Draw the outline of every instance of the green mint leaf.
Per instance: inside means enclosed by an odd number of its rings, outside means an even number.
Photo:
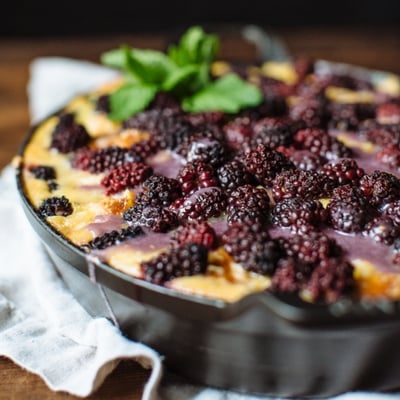
[[[120,69],[121,70],[125,69],[125,54],[123,50],[121,49],[114,49],[109,51],[108,51],[101,54],[100,59],[102,63],[103,64],[112,68]]]
[[[137,113],[144,110],[154,98],[158,90],[157,86],[151,85],[139,85],[136,83],[128,83],[119,88],[110,95],[110,106],[111,110],[109,117],[113,120],[119,121],[124,120]]]
[[[131,49],[125,49],[126,62],[129,72],[133,75],[139,77],[142,82],[150,84],[161,84],[167,77],[170,73],[176,69],[175,64],[170,60],[168,56],[161,52],[153,50]]]
[[[166,78],[176,67],[173,61],[165,54],[159,51],[144,49],[135,49],[124,46],[119,49],[113,50],[106,52],[101,55],[101,62],[105,65],[125,71],[130,75],[129,78],[133,77],[135,81],[143,83],[155,83],[157,84],[163,82]]]
[[[189,65],[174,69],[169,75],[162,84],[162,89],[167,92],[172,92],[176,93],[183,92],[189,92],[186,94],[192,94],[190,87],[195,86],[199,79],[199,75],[200,71],[199,67],[194,65]]]
[[[263,98],[262,94],[257,87],[243,80],[235,74],[229,74],[209,84],[201,90],[190,97],[184,98],[182,105],[184,110],[190,112],[217,111],[222,111],[228,113],[235,113],[244,108],[259,105]]]
[[[201,64],[205,63],[209,64],[214,58],[218,49],[219,42],[217,36],[206,34],[201,27],[195,26],[186,31],[178,44],[170,46],[168,53],[170,59],[174,61],[178,66],[182,66],[190,64]]]

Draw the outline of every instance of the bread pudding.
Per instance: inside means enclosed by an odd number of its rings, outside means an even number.
[[[304,59],[245,66],[212,59],[182,63],[178,46],[170,50],[163,77],[146,75],[144,58],[152,56],[151,66],[156,65],[154,51],[136,59],[134,50],[126,49],[109,54],[108,65],[124,64],[131,74],[71,100],[61,111],[43,121],[35,128],[19,159],[25,193],[40,218],[91,258],[95,258],[126,274],[181,292],[232,302],[255,292],[291,293],[308,302],[332,303],[346,296],[355,300],[400,299],[400,79],[393,74],[382,74],[379,79],[350,67],[346,70]],[[202,87],[198,82],[205,65],[209,74]]]

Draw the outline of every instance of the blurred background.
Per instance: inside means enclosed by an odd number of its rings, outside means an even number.
[[[275,28],[283,27],[314,26],[357,26],[380,27],[389,25],[400,26],[400,0],[350,0],[320,1],[310,0],[306,1],[296,0],[250,0],[242,1],[212,0],[192,1],[188,0],[148,1],[105,0],[101,1],[83,0],[56,1],[52,0],[15,0],[2,3],[2,8],[8,8],[7,13],[2,12],[3,16],[0,26],[0,34],[10,36],[100,34],[165,31],[193,24],[222,23],[252,23]]]

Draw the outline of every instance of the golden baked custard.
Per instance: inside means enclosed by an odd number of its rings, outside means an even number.
[[[345,296],[367,299],[400,299],[400,82],[398,77],[388,74],[375,81],[331,69],[318,70],[314,62],[302,59],[287,63],[269,62],[254,66],[236,66],[213,59],[205,50],[215,42],[198,28],[203,41],[195,42],[196,56],[188,56],[192,32],[168,53],[168,61],[156,52],[125,49],[108,53],[108,64],[116,66],[123,64],[131,75],[73,100],[58,114],[50,117],[36,127],[21,157],[24,188],[38,215],[75,245],[124,273],[184,292],[233,302],[250,293],[265,291],[295,293],[306,301],[331,303]]]

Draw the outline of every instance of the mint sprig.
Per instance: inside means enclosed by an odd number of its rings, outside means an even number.
[[[110,95],[110,118],[114,120],[123,120],[145,109],[151,102],[159,91],[170,93],[180,100],[184,110],[188,112],[196,112],[217,110],[228,113],[235,113],[243,108],[258,105],[262,100],[262,95],[259,89],[236,75],[230,74],[215,80],[211,79],[210,68],[219,48],[219,41],[217,36],[204,33],[202,28],[196,26],[191,28],[183,35],[178,44],[170,46],[166,54],[159,51],[123,47],[104,53],[101,58],[103,64],[122,70],[125,74],[126,82]]]

